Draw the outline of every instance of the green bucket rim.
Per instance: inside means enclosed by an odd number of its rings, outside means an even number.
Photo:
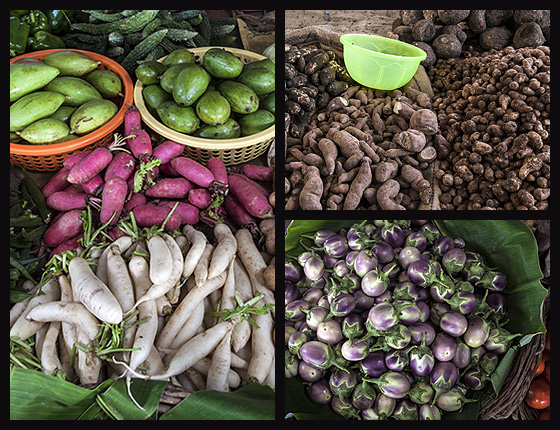
[[[399,59],[399,61],[407,60],[416,61],[422,61],[427,58],[427,53],[420,48],[408,43],[398,40],[376,35],[372,35],[360,33],[348,33],[340,36],[340,40],[343,46],[348,46],[362,51],[365,53],[374,53],[383,57]],[[390,41],[392,44],[401,45],[406,48],[418,52],[419,56],[406,56],[390,54],[385,53],[364,48],[354,43],[347,40],[347,39],[353,36],[366,36],[378,40],[380,39]]]

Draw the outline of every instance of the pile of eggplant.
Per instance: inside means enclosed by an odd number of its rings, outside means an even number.
[[[339,232],[324,228],[304,237],[310,240],[300,242],[305,251],[295,258],[285,257],[285,333],[286,345],[285,378],[300,377],[304,381],[309,399],[318,404],[330,404],[334,412],[347,418],[371,420],[380,419],[440,419],[443,412],[461,410],[465,403],[476,402],[469,393],[486,387],[501,358],[517,336],[501,326],[506,322],[506,301],[501,293],[506,287],[506,278],[500,271],[485,265],[480,254],[465,250],[465,240],[442,235],[435,225],[426,220],[365,220]]]

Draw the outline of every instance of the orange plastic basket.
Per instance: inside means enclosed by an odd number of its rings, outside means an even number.
[[[67,142],[45,145],[37,145],[10,143],[10,160],[13,164],[35,171],[58,171],[63,165],[64,160],[74,153],[94,149],[100,146],[107,146],[112,140],[114,131],[123,123],[125,113],[133,103],[134,89],[132,81],[126,70],[116,62],[102,55],[87,51],[72,49],[74,51],[84,53],[96,61],[101,61],[99,69],[114,71],[122,81],[124,97],[120,96],[112,99],[119,107],[119,111],[108,123],[96,130],[82,137]],[[45,50],[28,53],[10,59],[10,63],[23,58],[36,58],[40,59],[53,52],[60,51],[61,49]]]

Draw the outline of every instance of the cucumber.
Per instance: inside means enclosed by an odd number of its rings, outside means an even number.
[[[143,10],[127,18],[120,20],[100,24],[80,23],[72,23],[70,28],[93,34],[108,34],[112,32],[117,31],[122,34],[130,33],[142,30],[143,28],[155,18],[159,11],[160,10]]]

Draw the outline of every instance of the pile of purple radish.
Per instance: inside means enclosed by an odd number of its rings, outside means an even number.
[[[465,403],[476,402],[470,394],[488,385],[500,359],[518,335],[512,334],[502,326],[506,323],[506,302],[501,292],[506,288],[506,278],[500,271],[485,265],[480,254],[465,250],[465,240],[442,235],[434,224],[423,220],[364,220],[337,232],[322,228],[299,242],[306,249],[296,258],[285,256],[285,378],[302,377],[309,399],[317,404],[329,404],[334,412],[347,418],[371,420],[384,419],[440,420],[442,413],[461,410]]]

